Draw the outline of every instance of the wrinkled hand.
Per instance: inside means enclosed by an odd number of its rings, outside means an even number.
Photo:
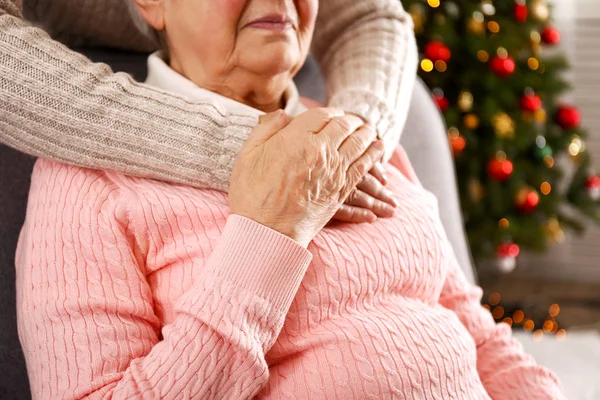
[[[346,115],[340,110],[328,108],[314,108],[293,119],[280,110],[263,116],[238,154],[232,171],[229,194],[230,213],[242,215],[288,236],[305,247],[334,215],[356,186],[360,183],[383,153],[383,143],[376,139],[375,131],[356,116]]]
[[[374,222],[379,217],[390,217],[394,215],[395,209],[399,204],[397,199],[395,199],[391,191],[384,186],[388,184],[388,180],[384,170],[382,164],[378,162],[374,166],[351,193],[348,197],[345,202],[332,218],[339,221],[358,223],[365,222]]]
[[[369,172],[352,192],[340,208],[333,217],[332,220],[357,223],[366,222],[373,222],[379,217],[390,217],[394,215],[395,209],[399,204],[390,191],[384,187],[388,182],[385,172],[381,163],[377,162]],[[300,100],[304,106],[308,108],[323,107],[323,105],[311,99],[302,96]]]

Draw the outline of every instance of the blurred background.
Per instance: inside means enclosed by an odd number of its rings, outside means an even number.
[[[600,165],[600,45],[600,0],[402,0],[404,7],[412,16],[420,51],[419,75],[431,90],[448,128],[448,137],[456,166],[462,211],[470,247],[480,284],[484,290],[484,305],[489,308],[495,319],[512,325],[516,335],[540,363],[550,366],[560,375],[569,399],[600,399],[600,386],[594,381],[600,374],[600,241],[599,215],[600,181],[597,172]]]

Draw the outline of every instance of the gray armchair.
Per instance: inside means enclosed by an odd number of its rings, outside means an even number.
[[[26,368],[17,334],[15,302],[15,278],[14,255],[19,232],[24,219],[30,176],[34,160],[0,144],[0,319],[2,323],[0,330],[0,398],[17,400],[30,398]],[[468,277],[474,281],[472,265],[465,237],[457,195],[455,174],[444,125],[437,108],[431,99],[430,94],[422,82],[418,81],[415,87],[407,123],[401,140],[423,185],[438,197],[442,221],[456,254]],[[90,51],[83,50],[92,60],[106,62],[115,70],[131,73],[137,80],[144,80],[146,72],[146,56],[133,54],[94,50]],[[314,61],[310,58],[296,79],[301,94],[323,102],[325,95],[323,80]]]

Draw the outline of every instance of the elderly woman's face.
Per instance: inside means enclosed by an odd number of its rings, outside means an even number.
[[[279,76],[288,80],[297,72],[304,62],[309,49],[318,7],[318,0],[135,0],[145,19],[156,29],[165,31],[169,48],[171,66],[201,86],[213,89],[218,85],[235,86],[252,86],[250,80],[263,84],[264,78],[271,81]]]

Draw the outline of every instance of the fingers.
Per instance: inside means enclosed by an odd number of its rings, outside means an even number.
[[[331,119],[325,127],[319,132],[319,136],[323,137],[328,140],[333,149],[338,150],[347,139],[359,128],[364,125],[363,120],[356,116],[352,115],[344,115],[340,116],[337,116]]]
[[[259,142],[265,142],[289,124],[292,118],[282,110],[278,110],[273,112],[259,116],[259,121],[257,126],[253,130],[247,140],[255,140]]]
[[[295,118],[293,120],[290,124],[290,129],[289,130],[291,134],[298,134],[298,132],[310,132],[316,134],[321,132],[333,118],[344,116],[344,112],[340,109],[325,107],[321,107],[308,110]]]
[[[357,186],[358,190],[350,195],[346,201],[346,204],[368,208],[380,217],[387,217],[393,215],[395,207],[399,206],[399,202],[393,197],[392,192],[387,189],[376,179],[368,173]]]
[[[333,219],[344,222],[356,223],[369,222],[374,222],[378,217],[371,211],[367,209],[352,206],[343,204],[334,215]]]
[[[378,161],[369,172],[372,176],[378,180],[381,184],[386,185],[387,185],[388,181],[387,174],[386,174],[382,164]]]
[[[353,163],[360,158],[374,141],[376,138],[376,133],[374,129],[368,125],[364,125],[347,137],[347,139],[343,142],[338,151],[346,169],[348,167]],[[381,159],[379,158],[373,160],[375,163]],[[371,169],[372,165],[368,167]]]
[[[358,185],[358,184],[373,166],[382,156],[384,147],[381,140],[376,140],[368,147],[366,151],[355,160],[350,166],[347,171],[346,178],[346,185],[343,193],[347,197],[352,189]]]

